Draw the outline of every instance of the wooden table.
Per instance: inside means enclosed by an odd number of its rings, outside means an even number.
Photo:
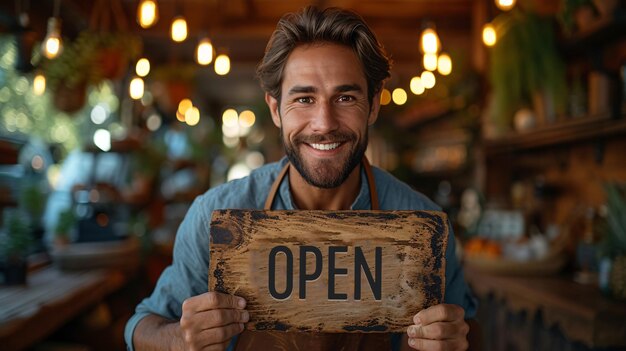
[[[125,276],[121,271],[96,270],[73,272],[63,272],[53,267],[47,267],[29,274],[27,286],[5,287],[0,287],[0,344],[5,351],[24,349],[48,336],[71,319],[87,308],[99,302],[107,295],[121,287],[126,280]]]
[[[465,267],[465,276],[476,295],[482,299],[495,299],[503,302],[510,311],[517,312],[524,311],[530,316],[540,316],[545,327],[558,327],[569,340],[580,342],[590,348],[609,347],[626,347],[626,302],[621,302],[608,298],[601,293],[597,286],[579,284],[564,276],[510,276],[489,274]]]

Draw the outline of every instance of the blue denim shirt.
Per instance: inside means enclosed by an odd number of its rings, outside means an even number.
[[[173,263],[163,271],[152,294],[138,305],[134,314],[127,323],[125,331],[125,338],[128,350],[134,350],[132,343],[132,334],[138,322],[149,314],[155,314],[171,320],[179,320],[182,313],[182,304],[185,299],[208,292],[209,243],[209,228],[212,212],[219,209],[262,209],[269,191],[278,174],[287,161],[284,157],[280,162],[269,164],[255,170],[247,177],[229,182],[209,190],[194,200],[177,232],[173,255]],[[417,192],[385,171],[372,166],[381,210],[441,210],[438,206],[422,194]],[[454,236],[450,233],[446,254],[446,284],[444,302],[462,306],[465,310],[465,319],[473,318],[476,312],[477,304],[464,280],[462,269],[455,255],[455,245]],[[289,189],[288,175],[281,183],[272,208],[276,210],[291,210],[296,209]],[[354,210],[367,210],[371,209],[369,190],[365,173],[362,168],[360,192],[350,208]],[[228,350],[234,349],[236,338],[232,339]],[[399,346],[398,337],[394,337],[394,348]]]

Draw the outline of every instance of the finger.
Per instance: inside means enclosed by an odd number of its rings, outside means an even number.
[[[440,340],[434,340],[414,338],[409,338],[408,343],[410,347],[416,350],[427,351],[464,351],[468,349],[468,344],[466,339]]]
[[[241,297],[233,295],[216,292],[209,292],[186,299],[183,303],[183,310],[187,308],[193,309],[195,311],[203,311],[221,308],[230,309],[243,309],[246,305],[246,301]]]
[[[233,336],[237,335],[243,331],[244,327],[242,323],[234,323],[226,326],[215,328],[207,329],[202,332],[202,338],[207,341],[204,343],[207,345],[220,344],[229,341]]]
[[[216,309],[214,310],[206,311],[203,315],[204,323],[202,323],[202,329],[206,329],[225,326],[229,325],[233,323],[245,323],[249,321],[249,313],[247,310],[225,309]]]
[[[428,308],[419,312],[414,316],[413,320],[416,325],[426,325],[435,322],[442,322],[459,320],[463,320],[464,316],[464,309],[458,305],[448,304],[439,304]]]
[[[469,330],[468,324],[463,321],[457,321],[453,322],[436,322],[426,325],[415,325],[408,327],[407,332],[408,336],[412,338],[421,338],[435,340],[439,340],[459,338],[465,338]]]

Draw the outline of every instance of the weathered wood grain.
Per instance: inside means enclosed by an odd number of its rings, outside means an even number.
[[[326,332],[404,332],[417,311],[443,301],[445,285],[445,254],[448,236],[447,220],[444,213],[432,211],[292,211],[220,210],[213,213],[211,229],[209,289],[245,297],[251,317],[246,329],[257,330],[313,331]],[[306,266],[300,267],[301,246],[319,249],[321,261],[311,251],[303,256]],[[304,282],[305,294],[301,295],[300,271],[304,267],[303,277],[315,277],[318,270],[319,277]],[[287,268],[287,250],[292,253],[292,269]],[[360,297],[354,288],[358,286],[357,271],[360,275]],[[377,253],[381,263],[379,268],[375,263]],[[276,265],[270,270],[270,256]],[[334,271],[328,258],[334,258]],[[360,259],[361,265],[355,266],[355,258]],[[269,281],[273,271],[275,280]],[[375,297],[377,289],[381,296]],[[377,280],[377,269],[381,276]],[[329,279],[335,283],[330,287]],[[288,289],[289,279],[292,283]]]

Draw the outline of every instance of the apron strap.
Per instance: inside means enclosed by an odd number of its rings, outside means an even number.
[[[379,210],[379,205],[376,186],[371,167],[366,157],[364,155],[362,162],[366,175],[370,194],[371,206],[371,210]],[[290,162],[287,162],[278,175],[276,179],[272,185],[270,189],[264,205],[264,210],[271,210],[272,205],[279,187],[288,171],[290,166]]]

